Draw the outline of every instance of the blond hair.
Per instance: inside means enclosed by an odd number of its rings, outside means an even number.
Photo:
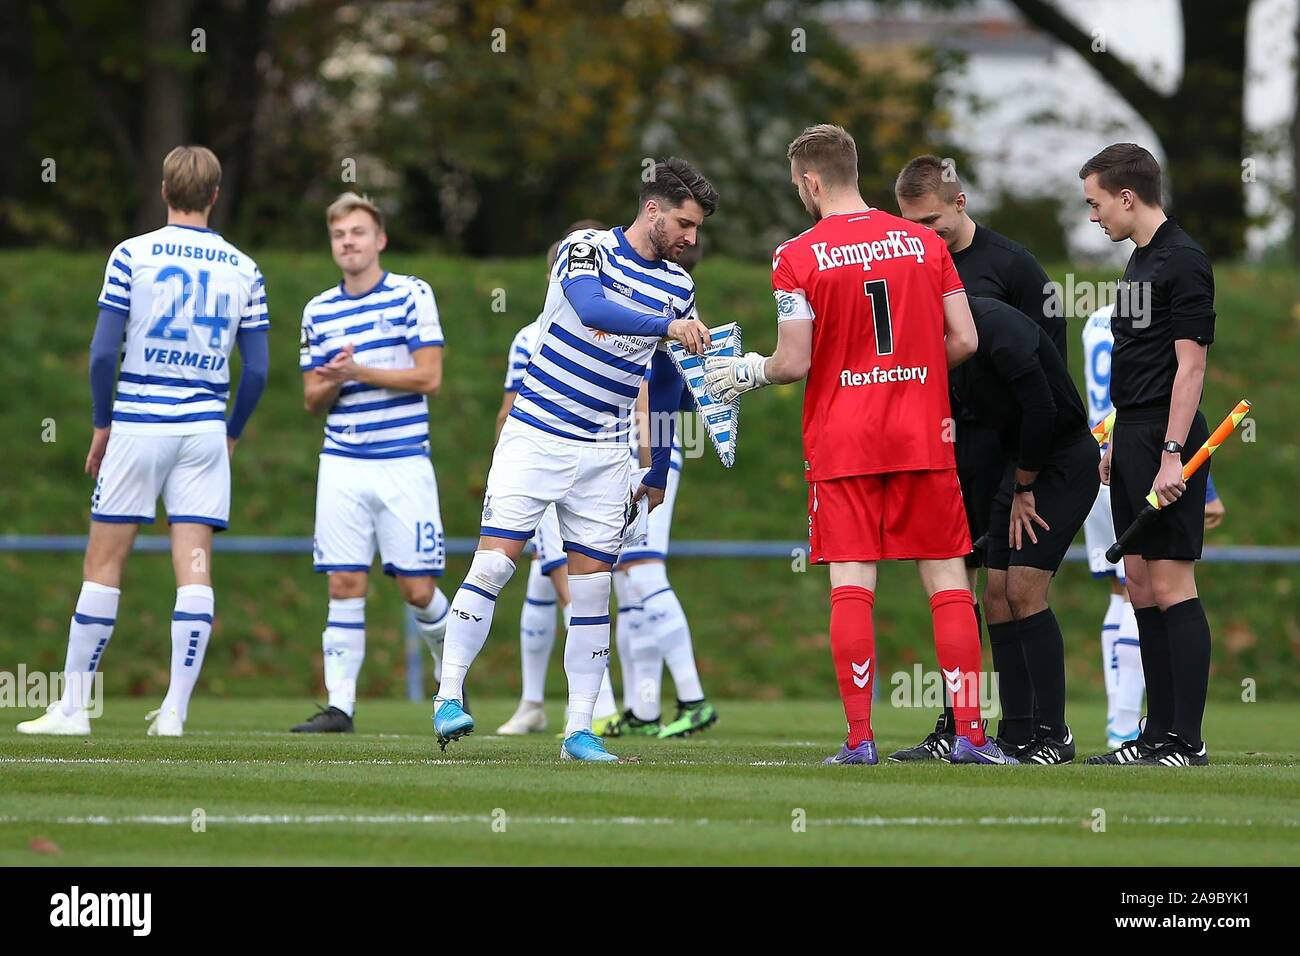
[[[920,199],[934,194],[944,203],[953,203],[962,190],[962,185],[953,163],[932,154],[926,154],[917,157],[908,162],[899,174],[895,184],[896,199]]]
[[[812,171],[818,173],[825,185],[831,187],[857,185],[858,169],[856,145],[851,135],[841,127],[833,124],[820,124],[806,129],[789,144],[787,156],[801,172]]]
[[[208,148],[201,146],[178,146],[169,152],[163,160],[163,181],[168,207],[181,212],[203,212],[213,204],[214,195],[221,182],[221,165],[215,154]]]
[[[382,214],[377,206],[368,198],[349,191],[338,196],[329,206],[326,211],[326,217],[327,227],[337,220],[356,210],[362,210],[368,213],[374,220],[380,233],[384,231],[384,223]]]

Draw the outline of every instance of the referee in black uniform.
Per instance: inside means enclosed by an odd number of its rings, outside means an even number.
[[[978,352],[962,366],[966,379],[963,402],[979,424],[996,432],[1009,455],[990,513],[986,559],[988,571],[983,603],[992,646],[1015,646],[1022,654],[1029,679],[1025,687],[1008,687],[1000,671],[998,689],[1003,717],[997,741],[1003,752],[1023,763],[1049,765],[1072,762],[1077,748],[1066,722],[1065,655],[1061,628],[1048,602],[1049,585],[1094,503],[1098,490],[1097,445],[1088,428],[1085,407],[1066,365],[1047,332],[1016,309],[997,300],[975,296],[969,299],[979,339]]]
[[[1065,361],[1067,355],[1065,318],[1055,288],[1035,258],[1023,246],[973,221],[966,210],[966,197],[954,168],[935,155],[922,155],[911,160],[899,174],[894,188],[901,216],[935,230],[947,245],[968,295],[991,298],[1009,304],[1039,324]],[[996,429],[980,423],[962,396],[966,386],[964,366],[951,371],[952,410],[955,423],[955,457],[972,543],[986,537],[992,503],[1009,458]],[[999,689],[1014,700],[1033,699],[1030,676],[1015,634],[989,630],[994,669],[999,675]],[[930,734],[918,745],[890,754],[894,761],[942,759],[950,752],[953,742],[953,716],[948,706]],[[983,556],[974,551],[967,559],[971,590],[978,595],[976,576]]]
[[[1114,528],[1121,534],[1142,510],[1147,493],[1155,491],[1163,506],[1156,521],[1130,545],[1125,561],[1129,592],[1137,617],[1142,664],[1147,687],[1148,714],[1140,737],[1114,751],[1089,759],[1088,763],[1187,766],[1209,763],[1201,728],[1207,692],[1211,650],[1210,627],[1196,588],[1193,563],[1201,557],[1208,463],[1184,483],[1181,467],[1208,438],[1207,422],[1199,410],[1209,345],[1213,342],[1215,321],[1213,271],[1205,253],[1162,209],[1161,170],[1153,155],[1136,144],[1114,144],[1087,161],[1079,172],[1091,217],[1115,243],[1131,238],[1135,246],[1121,281],[1112,322],[1113,337],[1111,396],[1117,411],[1112,443],[1100,465],[1101,480],[1110,484]]]

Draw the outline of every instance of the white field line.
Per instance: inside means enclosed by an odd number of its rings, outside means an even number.
[[[493,825],[498,819],[489,814],[326,814],[308,815],[286,814],[210,814],[203,818],[206,824],[217,826],[310,826],[336,824],[368,826],[379,825]],[[1001,827],[1008,828],[1057,827],[1087,828],[1091,823],[1090,818],[1061,816],[949,817],[915,816],[877,817],[808,818],[805,823],[815,827],[852,828],[963,827]],[[728,819],[619,816],[615,817],[505,816],[506,823],[547,826],[668,826],[695,827],[708,825],[787,828],[789,821],[779,817]],[[123,826],[139,825],[190,826],[195,818],[185,815],[164,815],[0,816],[0,824]],[[1140,827],[1183,827],[1208,825],[1241,828],[1272,826],[1290,828],[1300,826],[1296,819],[1272,820],[1112,815],[1108,823]]]

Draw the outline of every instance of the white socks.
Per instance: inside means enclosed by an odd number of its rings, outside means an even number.
[[[434,680],[441,680],[441,661],[450,605],[444,593],[435,586],[433,597],[428,605],[423,608],[412,606],[417,628],[430,652],[434,662]]]
[[[322,636],[324,656],[324,676],[329,706],[335,707],[352,717],[354,711],[356,695],[356,684],[365,655],[365,597],[330,599],[326,627]]]
[[[653,633],[676,686],[678,699],[685,701],[702,700],[704,694],[695,663],[689,627],[683,610],[668,581],[665,564],[661,562],[651,562],[634,566],[628,572],[643,609],[643,628]],[[637,674],[639,681],[645,681],[649,675],[643,674],[638,662]]]
[[[1115,713],[1114,732],[1117,736],[1126,737],[1137,732],[1142,709],[1145,686],[1139,643],[1137,623],[1133,607],[1125,602],[1114,649],[1117,668],[1116,709]]]
[[[93,685],[93,678],[113,630],[120,596],[120,589],[84,580],[70,625],[64,672],[64,686],[60,702],[62,712],[69,716],[88,705]]]
[[[182,721],[186,720],[189,701],[200,673],[212,629],[214,609],[214,591],[209,585],[183,585],[178,588],[171,628],[172,644],[171,673],[169,688],[161,708],[164,713],[174,708]]]
[[[605,672],[602,677],[598,693],[593,710],[593,716],[605,718],[618,714],[618,706],[614,696],[610,674],[610,668],[607,655]]]
[[[1101,646],[1104,682],[1107,700],[1107,726],[1114,728],[1117,707],[1118,665],[1114,650],[1125,603],[1122,595],[1112,593],[1102,625],[1101,636]]]
[[[464,676],[485,643],[489,632],[497,597],[514,572],[515,564],[502,553],[489,550],[480,550],[475,552],[469,571],[453,600],[444,645],[444,657],[438,699],[462,701]]]
[[[602,680],[608,671],[610,621],[609,608],[611,573],[607,571],[580,575],[569,575],[569,583],[572,605],[564,656],[565,669],[569,685],[569,703],[565,733],[566,737],[577,730],[591,730],[593,711]]]
[[[556,615],[557,593],[549,577],[541,572],[541,561],[531,561],[526,597],[520,614],[520,644],[523,685],[522,700],[539,704],[544,701],[545,678],[556,634]]]
[[[641,608],[634,598],[627,572],[616,570],[613,574],[613,586],[616,598],[617,612],[615,636],[622,676],[622,688],[623,706],[625,710],[633,710],[636,693],[637,679],[636,667],[633,657],[631,641],[635,618],[639,615]]]

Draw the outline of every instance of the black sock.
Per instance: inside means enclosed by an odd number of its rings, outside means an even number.
[[[1211,633],[1203,605],[1199,598],[1192,598],[1172,606],[1162,613],[1167,634],[1171,669],[1174,712],[1171,730],[1184,742],[1194,749],[1199,749],[1202,743],[1202,723],[1206,701],[1211,654]]]
[[[1034,693],[1015,622],[992,623],[988,625],[994,670],[997,675],[999,701],[1002,714],[997,736],[1010,743],[1021,746],[1029,743],[1033,736],[1034,720]]]
[[[1140,650],[1147,697],[1147,722],[1143,736],[1151,743],[1162,743],[1172,729],[1174,716],[1174,695],[1169,636],[1165,624],[1164,615],[1157,606],[1134,608],[1138,627]]]
[[[1035,720],[1038,728],[1046,735],[1063,740],[1066,731],[1065,718],[1065,660],[1063,639],[1059,625],[1051,609],[1047,608],[1015,623],[1034,696]]]

